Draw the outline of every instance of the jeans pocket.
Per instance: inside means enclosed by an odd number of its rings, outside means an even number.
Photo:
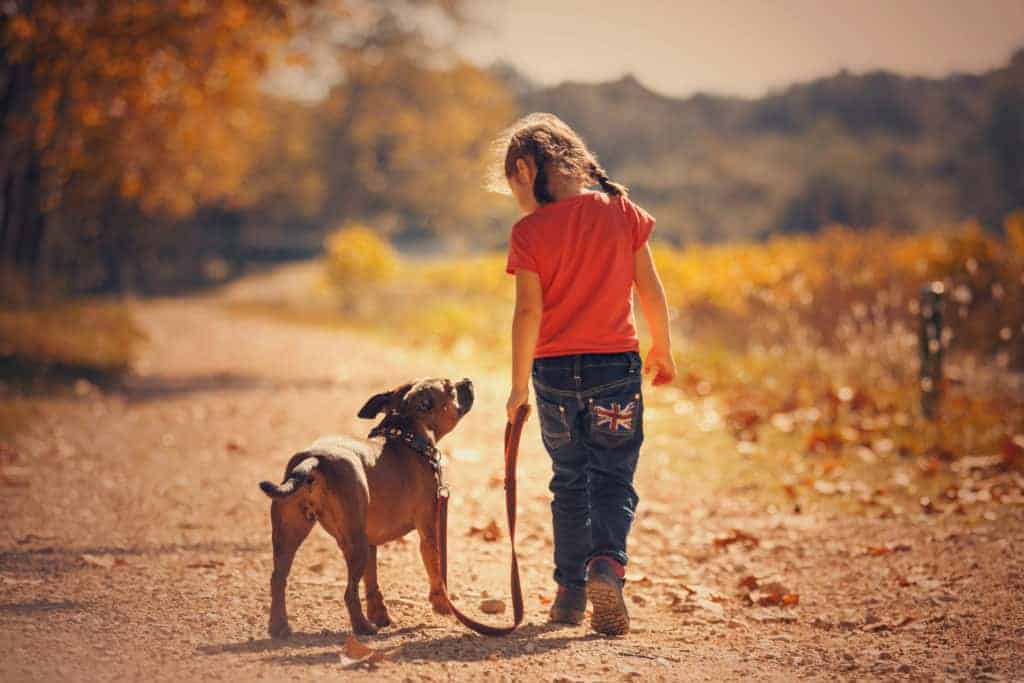
[[[604,396],[589,398],[588,403],[589,414],[587,422],[589,429],[589,439],[594,445],[604,448],[615,448],[625,446],[642,434],[642,424],[643,402],[639,387],[635,386],[617,389]]]
[[[542,437],[545,447],[550,451],[556,450],[563,447],[571,441],[572,436],[566,413],[565,407],[558,403],[542,398],[538,393],[536,397]]]

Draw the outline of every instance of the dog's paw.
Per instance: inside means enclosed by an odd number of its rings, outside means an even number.
[[[359,635],[373,635],[377,633],[377,627],[367,621],[360,623],[353,623],[353,631]]]
[[[378,627],[383,628],[392,625],[392,621],[389,615],[386,611],[383,610],[379,612],[371,612],[368,616],[369,620]]]
[[[271,623],[268,630],[270,637],[277,639],[285,639],[291,636],[292,630],[288,622],[281,622],[279,623]]]
[[[440,615],[451,615],[451,610],[449,606],[442,596],[438,595],[431,595],[429,599],[434,612]]]

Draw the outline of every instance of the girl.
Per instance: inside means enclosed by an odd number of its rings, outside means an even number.
[[[551,483],[557,594],[550,611],[551,622],[580,624],[588,597],[593,604],[592,629],[615,635],[628,633],[629,619],[622,594],[627,538],[638,499],[632,483],[643,436],[640,355],[633,313],[632,292],[634,283],[654,342],[644,364],[657,386],[672,381],[675,373],[664,294],[647,241],[656,221],[626,197],[626,188],[611,181],[575,131],[552,114],[533,114],[517,122],[508,134],[504,165],[505,180],[525,216],[513,226],[506,270],[516,278],[516,300],[513,327],[512,389],[506,406],[510,420],[528,399],[531,370],[543,442],[554,464]],[[603,193],[586,190],[598,183]]]

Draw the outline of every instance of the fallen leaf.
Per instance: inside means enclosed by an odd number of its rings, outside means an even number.
[[[500,599],[488,599],[481,601],[480,606],[481,611],[487,614],[499,614],[504,612],[506,607],[505,602]]]
[[[344,652],[347,657],[354,659],[362,659],[374,654],[376,650],[358,641],[354,636],[350,634],[347,639],[344,648]]]
[[[793,606],[799,604],[799,595],[791,591],[781,583],[776,581],[758,586],[748,594],[748,599],[751,604],[755,604],[763,607],[772,606]]]
[[[756,577],[752,575],[749,575],[742,578],[739,582],[739,586],[748,590],[753,590],[757,588],[758,582]]]
[[[98,567],[109,569],[118,564],[117,559],[110,555],[100,555],[84,554],[79,558],[87,564]],[[124,564],[124,560],[121,560],[120,564]]]
[[[881,556],[897,552],[906,552],[911,550],[911,546],[904,544],[888,544],[884,546],[868,546],[866,549],[865,554],[871,556]]]
[[[341,657],[343,665],[347,668],[363,665],[374,665],[382,662],[390,650],[379,650],[369,647],[355,639],[356,638],[350,634],[347,639]]]
[[[732,529],[728,535],[717,537],[713,540],[713,545],[720,548],[728,546],[735,543],[740,542],[753,546],[757,546],[760,542],[758,538],[746,532],[736,529]]]
[[[467,534],[469,536],[480,535],[484,541],[491,542],[497,541],[501,536],[501,531],[496,521],[492,519],[486,526],[482,527],[471,526]]]

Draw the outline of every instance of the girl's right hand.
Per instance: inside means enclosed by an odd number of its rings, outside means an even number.
[[[513,388],[510,393],[506,406],[508,422],[513,423],[521,406],[529,403],[529,389],[524,389],[518,390]],[[527,419],[529,415],[527,412]]]
[[[644,374],[655,373],[651,385],[658,386],[670,383],[675,379],[677,371],[674,359],[670,349],[663,349],[656,347],[652,347],[648,354],[644,364]]]

